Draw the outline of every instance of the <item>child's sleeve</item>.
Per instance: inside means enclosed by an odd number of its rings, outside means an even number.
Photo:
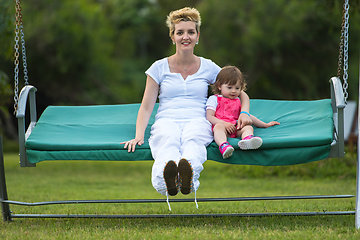
[[[213,95],[209,97],[206,104],[206,110],[210,109],[211,110],[216,111],[217,103],[217,96]]]

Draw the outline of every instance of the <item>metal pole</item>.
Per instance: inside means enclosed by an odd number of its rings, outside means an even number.
[[[85,215],[63,214],[13,214],[12,217],[15,218],[75,218],[77,219],[82,218],[95,218],[120,219],[120,218],[124,219],[147,218],[196,218],[194,217],[202,218],[211,217],[209,218],[228,217],[263,217],[286,216],[313,216],[336,215],[353,215],[355,211],[346,211],[342,212],[285,212],[263,213],[234,213],[216,214],[218,213],[210,214],[157,214],[137,215],[139,214],[131,215]]]
[[[3,146],[2,135],[0,135],[0,199],[1,207],[3,218],[4,221],[11,220],[11,215],[9,207],[9,203],[5,202],[2,201],[4,200],[8,200],[6,185],[5,176],[4,164],[3,151]]]
[[[357,150],[357,170],[356,189],[356,202],[355,221],[355,225],[358,230],[360,227],[360,183],[359,175],[360,167],[360,134],[359,136],[360,130],[360,62],[359,64],[359,89],[358,112],[358,131]],[[359,55],[359,61],[360,59],[360,53]]]

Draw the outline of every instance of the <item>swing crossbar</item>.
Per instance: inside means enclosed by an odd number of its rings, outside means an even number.
[[[166,199],[115,199],[113,200],[74,200],[54,201],[36,202],[32,203],[28,202],[23,202],[8,200],[2,200],[3,203],[14,204],[12,205],[31,206],[56,205],[63,204],[88,204],[92,203],[98,204],[121,203],[166,203]],[[348,198],[352,198],[356,195],[310,195],[308,196],[283,196],[261,197],[254,197],[220,198],[198,198],[196,202],[222,202],[227,201],[225,202],[234,201],[238,202],[245,201],[258,201],[281,200],[296,200],[313,199],[311,200],[318,199],[331,199]],[[194,202],[194,199],[185,198],[187,199],[169,199],[169,202],[183,203],[184,202]]]
[[[311,212],[290,212],[268,213],[238,213],[216,214],[149,214],[145,215],[137,214],[132,215],[126,214],[114,215],[84,214],[78,215],[80,214],[12,214],[12,213],[3,211],[3,218],[8,220],[16,218],[129,218],[156,218],[199,217],[203,218],[210,217],[258,217],[281,216],[307,216],[330,215],[354,215],[356,211],[333,211]],[[31,203],[0,199],[0,202],[4,205],[8,205],[10,204],[24,206],[34,206],[74,204],[106,204],[143,203],[166,203],[166,199],[128,199],[106,200],[73,200],[57,201],[37,202]],[[307,196],[284,196],[262,197],[250,197],[228,198],[201,198],[197,199],[197,202],[224,202],[234,201],[238,202],[245,201],[262,201],[285,200],[302,200],[309,199],[313,200],[324,199],[354,198],[354,195],[311,195]],[[193,199],[170,199],[169,202],[193,202]]]
[[[354,215],[356,211],[340,211],[332,212],[324,211],[322,212],[290,212],[258,213],[239,213],[217,214],[158,214],[136,215],[96,215],[86,214],[84,215],[70,214],[13,214],[11,218],[54,218],[58,219],[63,218],[92,218],[115,219],[126,219],[149,218],[208,218],[231,217],[263,217],[286,216],[312,216],[335,215]]]

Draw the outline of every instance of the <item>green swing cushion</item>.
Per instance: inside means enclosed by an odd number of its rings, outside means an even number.
[[[120,142],[132,139],[135,134],[135,126],[137,114],[140,104],[126,104],[120,105],[72,106],[50,106],[45,109],[28,139],[26,141],[26,151],[28,159],[31,163],[37,163],[46,160],[114,160],[118,161],[153,160],[147,139],[150,135],[150,129],[155,117],[157,106],[156,105],[145,134],[146,141],[142,146],[138,146],[134,153],[129,153]],[[213,141],[208,147],[208,159],[220,162],[235,164],[244,164],[270,166],[299,164],[327,158],[330,152],[330,145],[333,140],[333,116],[330,99],[311,101],[284,101],[251,99],[251,113],[265,122],[277,121],[282,124],[267,129],[255,128],[255,134],[263,139],[263,144],[259,150],[241,151],[237,145],[238,139],[232,138],[228,140],[235,149],[233,156],[223,160],[217,146]]]

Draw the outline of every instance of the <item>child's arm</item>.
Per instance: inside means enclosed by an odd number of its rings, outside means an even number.
[[[268,123],[266,123],[262,121],[256,117],[252,115],[251,116],[251,120],[252,118],[253,125],[259,128],[267,128],[272,126],[279,125],[280,123],[276,121],[272,121]]]
[[[220,124],[224,125],[225,128],[228,133],[230,134],[236,131],[236,127],[232,124],[228,122],[226,122],[215,117],[215,111],[210,109],[207,109],[206,112],[206,117],[209,122],[213,125]]]
[[[221,122],[221,120],[215,117],[215,111],[210,109],[207,109],[206,112],[206,117],[209,122],[213,125],[214,125]]]
[[[241,104],[241,111],[249,113],[250,109],[250,100],[247,94],[243,91],[241,91],[239,98],[240,98]],[[238,119],[237,129],[240,129],[247,125],[252,125],[252,120],[249,115],[245,113],[241,113]]]

